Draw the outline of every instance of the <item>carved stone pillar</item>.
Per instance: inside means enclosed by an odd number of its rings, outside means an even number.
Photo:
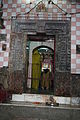
[[[26,35],[25,35],[21,33],[16,33],[18,34],[11,34],[11,38],[10,49],[9,66],[9,89],[15,92],[20,93],[24,91],[25,77],[25,67],[26,53]]]

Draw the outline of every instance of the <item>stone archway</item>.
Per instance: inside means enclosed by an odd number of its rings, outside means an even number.
[[[42,45],[48,36],[48,39],[52,38],[52,36],[55,36],[56,40],[55,49],[56,56],[55,54],[55,77],[55,85],[56,83],[55,94],[60,88],[61,90],[60,84],[58,85],[59,82],[57,81],[62,81],[62,83],[65,83],[66,86],[67,77],[64,77],[67,75],[65,74],[70,74],[71,68],[71,34],[70,28],[71,28],[70,20],[36,20],[37,21],[33,20],[13,20],[12,23],[12,33],[14,33],[13,37],[11,37],[11,43],[10,52],[9,65],[10,75],[9,87],[17,91],[15,88],[15,85],[17,89],[18,88],[19,93],[22,89],[22,92],[24,87],[25,81],[25,73],[26,51],[26,45],[27,37],[25,40],[25,34],[28,38],[28,35],[33,35],[33,40],[35,36],[35,35],[39,33],[39,34],[45,34],[43,40],[43,35],[42,36],[38,36],[37,35],[35,43],[36,42],[39,40],[38,38],[42,39]],[[63,84],[62,84],[64,88],[65,90],[64,84]],[[18,44],[18,48],[17,46]],[[62,92],[61,94],[63,94]],[[64,80],[65,79],[65,82]],[[17,81],[19,82],[16,82]]]
[[[32,63],[32,54],[33,50],[41,46],[45,46],[50,48],[54,50],[54,41],[53,39],[50,43],[50,41],[44,42],[31,42],[29,54],[29,63],[28,74],[27,87],[30,88],[31,88],[31,77]]]

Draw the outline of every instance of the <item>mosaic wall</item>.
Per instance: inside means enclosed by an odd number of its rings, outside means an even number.
[[[17,17],[16,16],[20,18],[17,18],[17,19],[21,19],[20,17],[19,14],[23,15],[22,19],[40,19],[55,20],[61,20],[70,19],[71,21],[71,73],[78,73],[76,74],[80,73],[80,54],[76,54],[76,45],[80,45],[80,14],[67,14],[66,16],[66,13],[76,13],[80,12],[80,2],[72,2],[71,4],[70,0],[55,0],[55,1],[53,0],[55,4],[48,4],[47,0],[43,0],[43,1],[45,4],[45,8],[46,8],[45,12],[41,11],[36,12],[37,9],[35,8],[29,13],[31,14],[24,14],[30,11],[30,9],[31,9],[41,0],[3,0],[3,14],[5,29],[1,29],[0,32],[2,34],[7,34],[6,39],[6,41],[0,41],[0,67],[7,66],[8,66],[9,49],[10,41],[11,25],[11,19],[16,19],[15,17]],[[3,51],[2,49],[2,45],[4,42],[7,46],[6,51]],[[31,2],[32,2],[32,4],[27,4]],[[57,5],[55,5],[56,3]],[[56,6],[58,5],[58,7]]]

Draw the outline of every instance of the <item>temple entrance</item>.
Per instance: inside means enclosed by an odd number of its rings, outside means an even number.
[[[21,20],[13,20],[12,23],[12,30],[10,48],[9,67],[9,81],[10,79],[9,85],[9,89],[15,93],[20,93],[24,92],[24,93],[28,92],[28,88],[31,92],[35,91],[41,93],[41,91],[48,91],[52,90],[52,93],[55,95],[61,95],[65,94],[65,90],[67,95],[68,94],[71,92],[68,93],[68,87],[70,87],[65,85],[69,82],[70,78],[69,79],[71,68],[71,43],[70,24],[70,20],[27,20],[19,21]],[[36,84],[36,85],[34,83],[35,83],[34,80],[38,78],[37,75],[34,78],[35,74],[34,71],[37,71],[37,66],[35,70],[33,65],[34,57],[36,50],[37,50],[40,57],[40,65],[39,69],[40,69],[38,74],[40,75],[39,79]],[[53,68],[53,78],[50,73],[51,73],[48,63],[44,63],[44,61],[42,65],[41,58],[42,56],[42,60],[48,61],[49,62],[51,57],[53,66],[50,66]],[[48,50],[50,52],[43,52],[44,49]],[[46,71],[48,75],[46,75],[45,71],[46,67],[48,70]],[[52,78],[50,79],[50,77],[49,77],[50,75]],[[47,78],[50,80],[48,82]],[[45,82],[45,78],[47,82]],[[52,79],[53,79],[53,81],[51,80]],[[37,85],[37,87],[34,86],[36,86]]]
[[[34,49],[32,53],[32,89],[35,90],[53,90],[53,86],[54,82],[53,79],[54,81],[54,51],[50,48],[45,46],[41,46],[39,47]]]
[[[54,90],[54,71],[55,73],[54,67],[55,65],[54,60],[55,62],[54,57],[55,59],[54,54],[54,36],[50,36],[52,37],[49,40],[47,37],[47,40],[42,42],[43,41],[33,41],[29,40],[29,36],[28,38],[27,47],[26,46],[27,58],[28,58],[26,62],[27,62],[27,88],[28,89],[32,92],[30,93],[50,93],[52,90],[52,94]],[[35,38],[36,40],[36,37]]]

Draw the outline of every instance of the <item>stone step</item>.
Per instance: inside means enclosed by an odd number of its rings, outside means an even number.
[[[18,101],[31,102],[36,102],[45,103],[50,97],[51,96],[55,99],[57,103],[61,104],[70,105],[80,105],[80,97],[63,97],[51,95],[47,95],[37,94],[26,94],[22,93],[24,94],[12,94],[12,100],[10,101]]]

